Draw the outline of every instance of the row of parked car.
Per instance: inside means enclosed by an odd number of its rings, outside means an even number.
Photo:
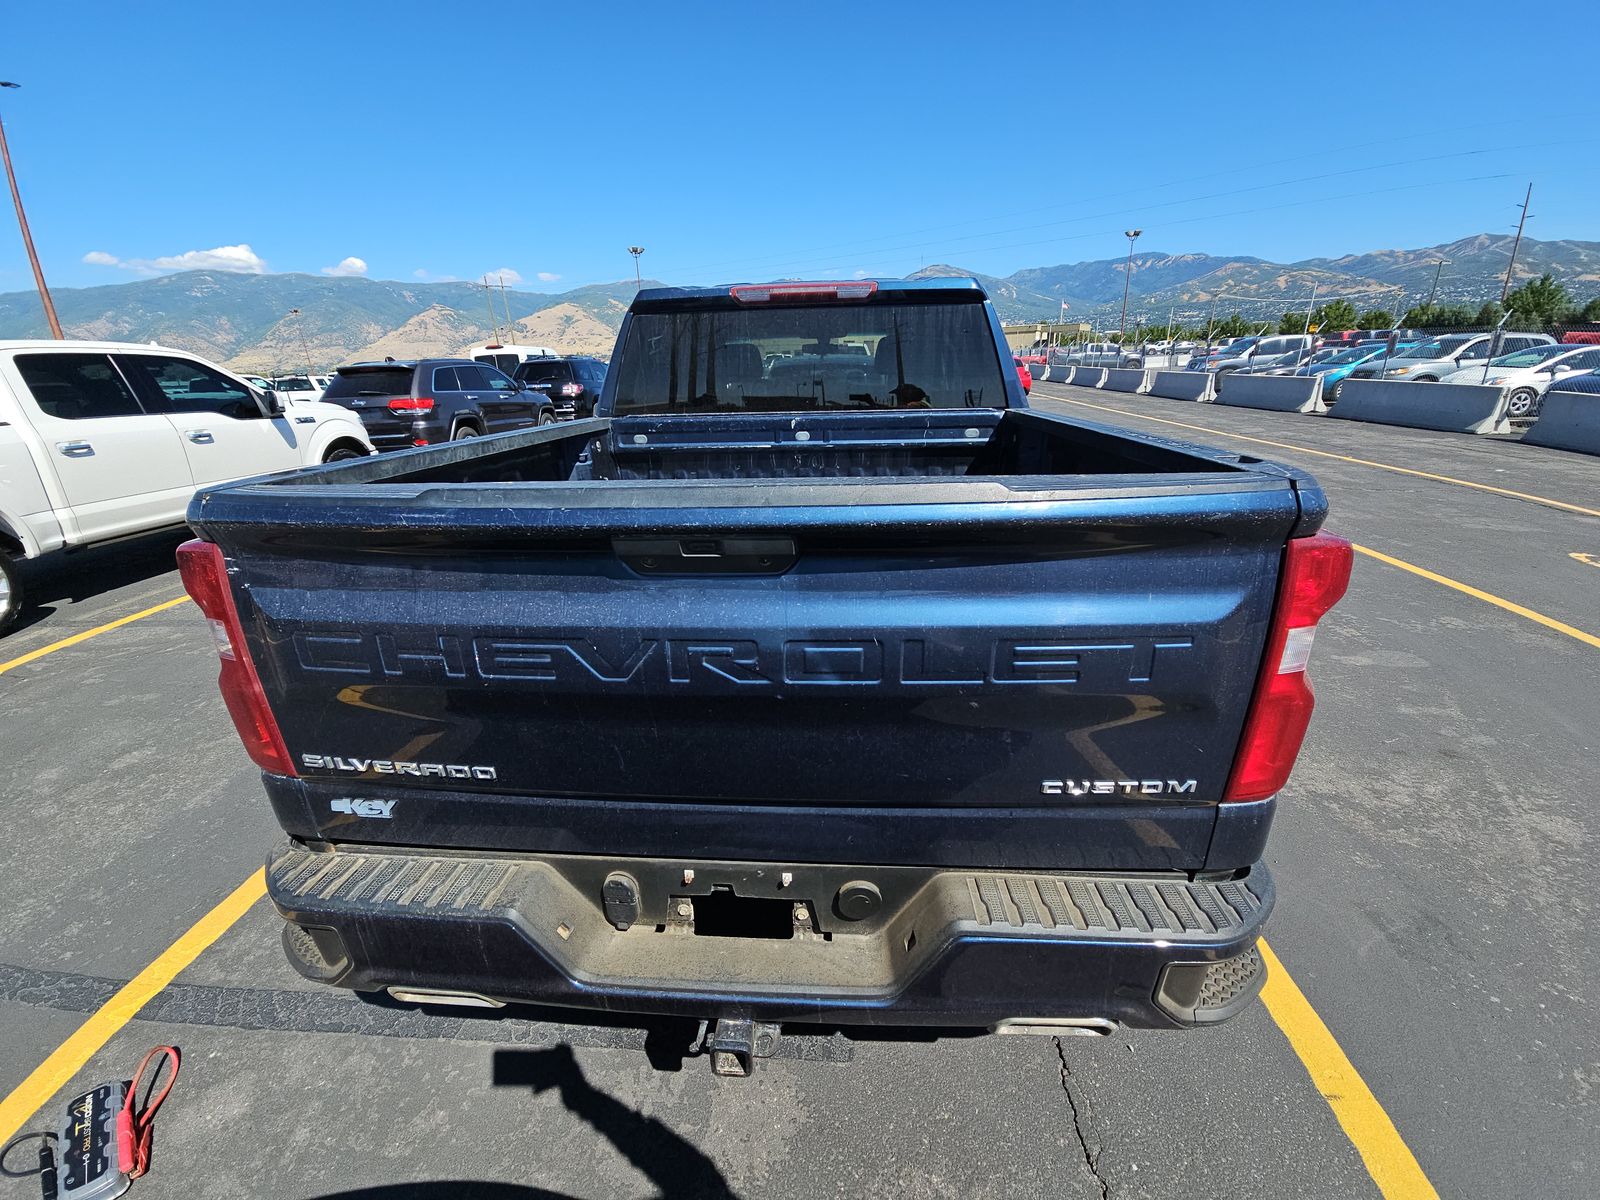
[[[373,361],[341,367],[332,376],[239,377],[192,354],[151,345],[53,341],[0,341],[0,632],[14,620],[23,603],[22,562],[127,536],[181,525],[195,488],[250,476],[556,422],[591,414],[607,368],[596,359],[531,352],[542,348],[487,347],[469,357]],[[481,355],[515,353],[510,374]]]
[[[1494,385],[1508,389],[1508,414],[1515,419],[1535,416],[1544,395],[1557,383],[1600,370],[1600,345],[1559,342],[1546,334],[1515,332],[1497,334],[1486,332],[1431,337],[1414,331],[1387,331],[1394,335],[1347,343],[1323,343],[1305,336],[1243,338],[1189,363],[1188,369],[1215,372],[1219,389],[1228,374],[1322,375],[1324,400],[1336,402],[1347,379],[1376,379]]]

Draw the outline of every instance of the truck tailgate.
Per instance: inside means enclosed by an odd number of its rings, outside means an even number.
[[[1236,476],[1066,495],[963,481],[963,503],[918,504],[920,485],[806,485],[806,505],[706,505],[691,483],[654,486],[674,507],[595,503],[566,511],[504,500],[517,489],[415,488],[390,522],[378,487],[322,525],[313,508],[284,523],[229,524],[220,512],[204,528],[226,551],[247,640],[301,779],[374,789],[372,794],[496,798],[492,821],[474,804],[472,845],[532,848],[516,827],[555,800],[570,821],[614,803],[745,812],[769,805],[810,812],[809,842],[846,810],[1030,809],[1030,817],[1095,815],[1096,839],[1126,838],[1125,863],[1164,837],[1140,818],[1154,810],[1212,806],[1222,796],[1261,659],[1283,545],[1302,514],[1288,480],[1244,471]],[[1161,866],[1199,865],[1206,837],[1158,846]],[[428,493],[449,493],[450,536],[428,534]],[[355,840],[391,836],[369,820],[339,833]],[[429,804],[434,825],[448,825],[451,807]]]

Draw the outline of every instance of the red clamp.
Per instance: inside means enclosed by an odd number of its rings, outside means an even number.
[[[181,1065],[179,1050],[173,1046],[161,1045],[152,1049],[144,1056],[128,1088],[123,1106],[116,1119],[118,1162],[121,1169],[131,1180],[141,1177],[148,1169],[155,1116],[173,1086]],[[164,1060],[152,1073],[142,1104],[138,1099],[145,1072],[158,1058]],[[170,1070],[159,1092],[155,1087],[165,1061],[170,1061]]]

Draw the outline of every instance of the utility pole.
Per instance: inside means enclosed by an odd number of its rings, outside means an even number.
[[[57,340],[64,340],[64,334],[45,281],[26,217],[3,128],[3,122],[0,122],[0,156],[3,160],[22,236],[52,337]],[[21,84],[8,81],[0,81],[0,88],[17,89]]]
[[[1308,307],[1307,317],[1305,322],[1304,335],[1309,337],[1310,331],[1310,327],[1313,316],[1316,296],[1320,284],[1314,282],[1313,290]]]
[[[641,246],[630,246],[627,251],[634,258],[636,273],[636,291],[642,289],[642,281],[640,273],[640,258],[646,250]]]
[[[306,366],[306,372],[308,377],[314,374],[309,349],[301,319],[301,310],[297,308],[292,308],[289,315],[295,318],[296,327],[301,343]]]
[[[486,310],[490,318],[490,323],[493,330],[492,338],[495,343],[500,343],[500,332],[498,324],[498,319],[494,313],[492,306],[492,286],[485,274],[482,284],[485,294]]]
[[[1435,277],[1425,307],[1431,309],[1433,305],[1437,292],[1439,282],[1440,274],[1443,265],[1451,265],[1450,260],[1441,259],[1437,260]]]
[[[1137,237],[1141,235],[1142,230],[1138,229],[1125,230],[1125,235],[1129,240],[1129,245],[1125,271],[1125,285],[1121,319],[1119,327],[1119,346],[1125,337],[1129,287],[1131,283],[1131,262]]]
[[[1521,214],[1500,298],[1501,306],[1505,304],[1510,287],[1515,263],[1525,222],[1528,216],[1528,207],[1531,200],[1531,181],[1528,186],[1524,201],[1521,206]]]
[[[509,308],[503,274],[499,279],[500,290],[507,323],[507,339],[510,343],[515,344],[515,332]]]

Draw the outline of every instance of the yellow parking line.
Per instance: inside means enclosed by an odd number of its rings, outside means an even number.
[[[264,869],[256,871],[90,1016],[44,1062],[0,1102],[0,1144],[12,1138],[24,1124],[81,1070],[83,1066],[155,996],[235,923],[265,892]]]
[[[1600,554],[1585,552],[1571,552],[1569,556],[1574,559],[1582,563],[1596,567],[1600,567]]]
[[[1442,585],[1537,623],[1547,628],[1575,639],[1594,648],[1600,649],[1600,637],[1577,628],[1516,603],[1459,581],[1356,543],[1353,548],[1360,553]]]
[[[0,664],[0,674],[34,661],[60,650],[76,645],[104,633],[187,602],[189,597],[181,596],[143,610],[60,640]]]
[[[1210,434],[1342,461],[1515,498],[1582,515],[1600,517],[1600,510],[1510,489],[1346,455],[1263,438],[1229,432],[1212,427],[1152,416],[1146,414],[1059,396],[1044,397],[1061,402]]]
[[[1289,1042],[1351,1142],[1361,1156],[1372,1179],[1386,1200],[1437,1200],[1438,1194],[1394,1124],[1325,1024],[1264,939],[1258,945],[1268,968],[1268,978],[1261,994],[1266,1008]]]

